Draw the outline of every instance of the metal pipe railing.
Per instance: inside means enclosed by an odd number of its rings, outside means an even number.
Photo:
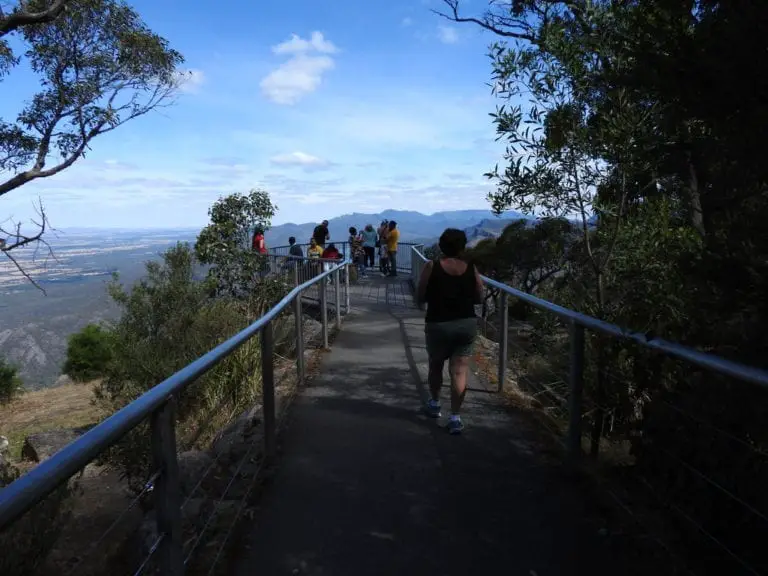
[[[412,268],[411,257],[411,251],[414,246],[422,246],[411,242],[399,242],[397,253],[397,270],[403,272],[410,272]],[[329,242],[334,244],[345,259],[351,259],[351,254],[349,253],[350,243],[347,241]],[[289,251],[291,247],[287,245],[285,245],[268,248],[271,255],[282,257],[289,257]],[[298,243],[294,245],[301,248],[303,253],[306,254],[308,243]],[[375,265],[378,265],[379,259],[379,254],[377,249],[375,256]]]
[[[252,324],[160,383],[0,491],[0,531],[5,529],[148,418],[151,428],[151,450],[154,469],[161,471],[153,486],[160,546],[156,551],[162,573],[171,576],[180,576],[185,572],[182,551],[180,484],[176,445],[175,416],[176,397],[191,384],[257,334],[261,335],[261,359],[264,423],[264,446],[267,459],[274,457],[276,442],[275,394],[273,354],[274,343],[273,321],[292,304],[296,318],[296,336],[297,370],[300,384],[304,377],[303,341],[301,297],[306,290],[317,285],[321,290],[321,311],[324,347],[328,348],[328,325],[325,289],[328,277],[337,276],[351,264],[344,260],[292,289],[287,295],[264,315]]]
[[[484,285],[498,290],[501,319],[498,366],[499,390],[503,390],[508,361],[507,330],[508,315],[507,298],[512,296],[538,309],[548,312],[570,324],[571,349],[570,354],[569,398],[571,410],[567,443],[570,461],[574,463],[579,460],[581,453],[581,398],[584,379],[584,334],[586,329],[617,339],[633,342],[641,346],[709,371],[768,389],[768,371],[704,353],[683,345],[658,338],[649,338],[644,334],[638,333],[558,305],[481,275]],[[420,251],[421,246],[413,246],[411,260],[412,285],[417,289],[420,276],[427,259]]]

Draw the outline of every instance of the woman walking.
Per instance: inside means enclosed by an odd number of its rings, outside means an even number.
[[[447,428],[451,434],[459,434],[464,429],[460,413],[466,391],[469,363],[477,333],[477,323],[474,306],[482,300],[482,280],[475,266],[460,259],[466,247],[467,239],[464,231],[456,229],[445,229],[438,242],[443,257],[426,264],[419,280],[417,298],[420,305],[426,303],[425,336],[429,362],[428,382],[431,394],[426,407],[426,413],[435,418],[441,417],[440,394],[443,382],[443,368],[446,360],[450,361],[451,397],[451,413]]]

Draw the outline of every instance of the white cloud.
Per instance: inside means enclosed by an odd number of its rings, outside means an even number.
[[[332,165],[329,161],[300,151],[273,156],[270,160],[272,164],[277,166],[298,167],[308,171],[313,171],[326,169],[331,167]]]
[[[458,33],[455,28],[449,26],[441,25],[438,28],[438,36],[441,42],[448,44],[454,44],[458,42],[459,38]]]
[[[180,90],[186,93],[197,93],[205,82],[206,79],[203,71],[196,69],[187,69],[185,70],[179,70],[176,74],[176,81]]]
[[[338,52],[337,47],[332,43],[324,38],[322,32],[315,31],[311,35],[308,41],[295,34],[291,34],[291,39],[277,45],[272,48],[273,53],[280,55],[292,55],[303,54],[313,51],[330,54]]]
[[[459,149],[466,150],[477,148],[474,141],[485,135],[492,137],[494,128],[488,115],[488,110],[492,109],[493,101],[489,96],[487,105],[471,107],[449,96],[436,96],[431,93],[413,92],[402,90],[381,91],[377,97],[365,93],[336,98],[329,103],[302,117],[302,121],[295,128],[305,142],[310,142],[314,149],[321,150],[335,158],[361,153],[372,154],[384,151]],[[333,152],[327,153],[328,147],[331,143],[335,146]]]
[[[414,23],[413,22],[412,18],[408,17],[406,17],[402,19],[401,24],[402,27],[408,27],[412,25]]]
[[[260,84],[263,94],[269,99],[278,104],[287,105],[295,104],[306,95],[316,90],[322,81],[323,74],[334,68],[334,60],[328,55],[338,53],[338,49],[319,32],[313,32],[308,40],[304,39],[294,34],[289,40],[274,46],[272,50],[274,54],[291,56],[288,60],[263,78]]]

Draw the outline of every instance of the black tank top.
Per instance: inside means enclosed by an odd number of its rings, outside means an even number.
[[[476,294],[475,268],[473,264],[468,264],[466,272],[458,276],[448,274],[443,268],[439,259],[434,264],[428,281],[426,293],[427,311],[425,321],[428,323],[448,321],[475,317],[474,303]]]

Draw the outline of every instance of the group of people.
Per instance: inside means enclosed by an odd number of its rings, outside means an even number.
[[[395,221],[383,220],[378,228],[374,228],[372,224],[367,224],[363,229],[359,230],[355,227],[350,227],[347,241],[350,249],[350,257],[357,267],[361,276],[366,276],[368,270],[375,267],[378,254],[379,269],[383,276],[397,276],[397,253],[400,234]],[[330,233],[328,228],[329,222],[325,220],[315,227],[307,249],[306,257],[310,259],[333,260],[340,259],[344,257],[334,243],[330,243]],[[296,237],[289,237],[289,255],[295,257],[304,257],[302,247],[296,243]]]
[[[376,258],[377,254],[379,258],[379,270],[383,276],[397,276],[397,255],[400,232],[395,221],[383,220],[377,230],[369,223],[360,231],[354,227],[349,228],[349,242],[352,261],[357,265],[358,269],[363,276],[367,275],[367,270],[375,267]]]

